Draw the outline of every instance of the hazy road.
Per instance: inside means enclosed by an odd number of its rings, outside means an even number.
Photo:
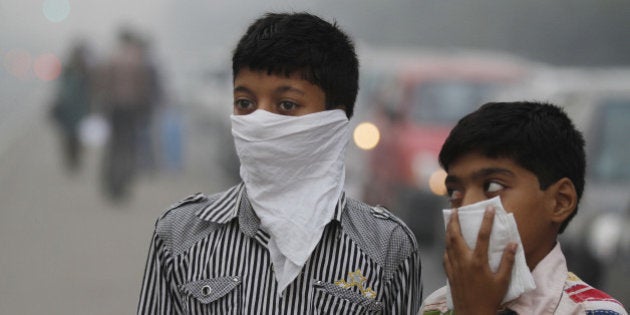
[[[155,220],[170,204],[197,191],[209,193],[216,192],[228,186],[230,181],[212,162],[216,153],[225,150],[208,135],[214,131],[198,113],[187,116],[186,166],[181,174],[163,174],[139,178],[135,186],[133,199],[127,204],[115,206],[102,197],[98,185],[98,172],[100,165],[100,149],[91,148],[86,153],[86,160],[81,173],[69,176],[61,167],[57,135],[42,113],[37,113],[13,140],[9,141],[0,157],[0,314],[134,314],[149,242]],[[435,265],[437,255],[423,248],[423,264],[426,277],[425,295],[441,283],[439,261]]]
[[[0,159],[0,314],[130,314],[134,312],[149,241],[155,220],[168,205],[197,191],[214,192],[225,186],[219,173],[208,165],[203,167],[203,158],[211,159],[208,139],[191,135],[187,143],[187,166],[182,174],[156,174],[150,177],[139,178],[132,199],[128,203],[115,206],[102,197],[97,183],[100,158],[100,150],[94,149],[88,150],[82,172],[70,177],[61,167],[56,134],[41,112],[6,148]]]

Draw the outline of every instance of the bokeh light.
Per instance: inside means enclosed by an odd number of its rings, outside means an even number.
[[[32,60],[30,53],[24,50],[17,49],[13,49],[6,52],[4,58],[4,66],[7,70],[10,73],[17,78],[24,79],[28,77],[30,73],[31,68]]]
[[[434,194],[442,196],[447,194],[447,189],[445,185],[445,180],[447,176],[447,174],[443,169],[439,169],[433,173],[432,174],[429,179],[429,186],[431,190]]]
[[[55,23],[60,22],[64,20],[69,16],[70,12],[70,4],[68,0],[46,0],[43,4],[42,8],[44,16],[50,21]]]
[[[40,79],[44,81],[49,81],[54,80],[60,76],[61,72],[61,63],[59,59],[54,54],[50,53],[46,53],[37,57],[33,65],[33,69],[36,76]]]
[[[361,149],[366,150],[370,150],[377,146],[380,140],[380,133],[377,127],[373,123],[367,122],[363,122],[356,127],[354,131],[353,138],[356,145]]]

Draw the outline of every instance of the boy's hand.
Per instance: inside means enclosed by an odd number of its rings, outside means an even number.
[[[506,293],[508,288],[517,245],[516,243],[511,243],[505,248],[500,265],[496,273],[491,270],[488,260],[488,246],[494,218],[494,208],[488,207],[486,211],[479,231],[475,249],[471,250],[467,245],[462,235],[457,210],[454,210],[448,223],[446,231],[446,250],[444,256],[444,267],[448,278],[454,305],[455,314],[461,315],[466,314],[495,314],[500,307],[501,302]]]

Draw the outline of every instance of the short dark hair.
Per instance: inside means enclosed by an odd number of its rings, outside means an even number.
[[[579,201],[583,193],[586,162],[583,137],[566,114],[560,107],[546,103],[524,102],[498,102],[486,103],[477,110],[462,118],[451,131],[444,144],[439,155],[439,162],[445,170],[458,158],[468,153],[476,152],[491,158],[509,158],[522,167],[535,174],[538,179],[540,187],[543,191],[562,178],[567,177],[574,183]],[[559,233],[563,232],[569,222],[577,212],[577,208],[561,225]]]
[[[324,91],[326,99],[326,109],[343,108],[348,118],[352,116],[358,88],[359,68],[358,61],[352,41],[335,23],[331,24],[316,16],[308,13],[268,13],[251,24],[233,52],[232,63],[233,76],[235,77],[241,69],[246,68],[256,71],[265,71],[269,74],[288,76],[295,73],[301,74],[304,79],[319,87]]]

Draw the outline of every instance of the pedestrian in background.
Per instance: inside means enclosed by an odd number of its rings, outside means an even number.
[[[110,133],[104,156],[102,178],[105,193],[111,199],[117,201],[122,200],[129,196],[132,185],[142,161],[154,161],[154,156],[140,158],[140,153],[153,154],[150,135],[152,117],[159,93],[159,87],[155,65],[150,61],[147,43],[138,33],[126,27],[121,29],[118,39],[118,45],[110,59],[103,67],[100,80],[102,111],[109,125]]]
[[[90,112],[92,97],[92,81],[93,77],[91,68],[88,59],[88,50],[87,43],[83,41],[78,41],[71,47],[69,56],[63,65],[62,71],[54,98],[51,110],[51,115],[59,129],[61,144],[62,159],[66,170],[70,172],[75,172],[80,168],[82,160],[82,145],[80,139],[80,126],[81,122]]]

